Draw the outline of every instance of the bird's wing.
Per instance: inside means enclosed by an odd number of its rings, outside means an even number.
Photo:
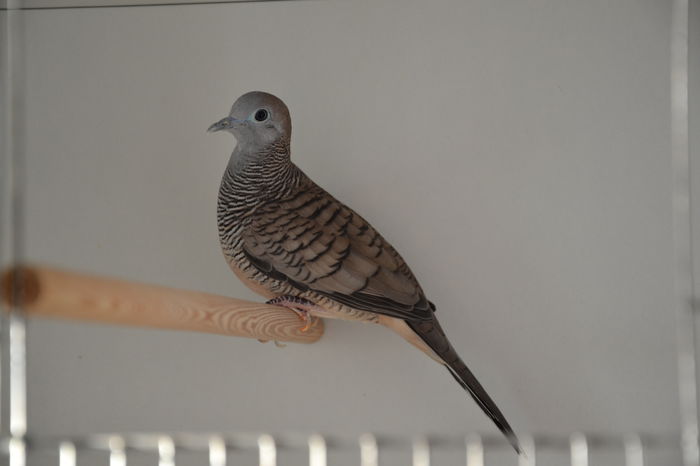
[[[434,307],[425,297],[415,277],[398,253],[367,221],[319,187],[311,184],[284,199],[267,202],[257,209],[249,226],[243,231],[244,251],[251,263],[261,272],[275,279],[286,281],[301,291],[311,290],[353,308],[414,321],[431,319]]]

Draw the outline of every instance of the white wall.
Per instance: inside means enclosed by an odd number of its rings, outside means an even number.
[[[234,141],[225,135],[207,135],[207,126],[226,114],[235,97],[254,88],[273,92],[288,102],[294,122],[293,159],[314,179],[365,216],[399,249],[417,274],[453,342],[519,432],[564,433],[575,431],[678,433],[679,419],[676,379],[669,110],[670,1],[351,1],[347,0],[27,12],[27,250],[30,260],[144,281],[256,299],[230,273],[219,251],[214,214],[218,183]],[[364,432],[457,434],[496,430],[443,369],[382,328],[330,321],[324,339],[316,345],[279,348],[248,340],[193,334],[40,321],[30,323],[29,362],[30,429],[39,435],[126,430],[302,430],[349,434]],[[566,456],[540,458],[559,465]]]

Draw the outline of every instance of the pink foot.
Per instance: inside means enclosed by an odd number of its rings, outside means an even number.
[[[310,311],[317,310],[318,306],[314,303],[306,299],[291,295],[283,295],[267,301],[267,304],[282,306],[295,312],[298,316],[305,324],[305,325],[301,327],[300,331],[307,332],[311,327],[315,321],[313,315],[311,315]]]

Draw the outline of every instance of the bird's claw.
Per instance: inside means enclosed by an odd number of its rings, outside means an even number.
[[[304,333],[310,330],[310,329],[313,325],[315,322],[315,318],[307,312],[306,311],[306,315],[303,319],[301,319],[305,321],[305,325],[299,329],[303,333]]]
[[[303,309],[295,308],[290,307],[290,309],[296,313],[299,318],[304,324],[299,330],[303,333],[308,332],[311,327],[315,321],[312,315],[307,311]]]
[[[309,331],[315,322],[314,316],[310,313],[308,309],[313,308],[317,305],[303,298],[292,296],[279,296],[281,297],[274,298],[267,301],[268,304],[281,306],[291,310],[296,313],[300,320],[304,321],[304,325],[300,328],[300,332],[305,333]]]

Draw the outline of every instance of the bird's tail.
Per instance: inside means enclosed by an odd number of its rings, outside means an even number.
[[[433,316],[431,320],[425,321],[405,321],[408,325],[443,361],[451,374],[464,389],[470,394],[485,413],[505,436],[519,455],[523,451],[515,434],[502,413],[473,374],[461,359],[447,338],[436,318]]]

